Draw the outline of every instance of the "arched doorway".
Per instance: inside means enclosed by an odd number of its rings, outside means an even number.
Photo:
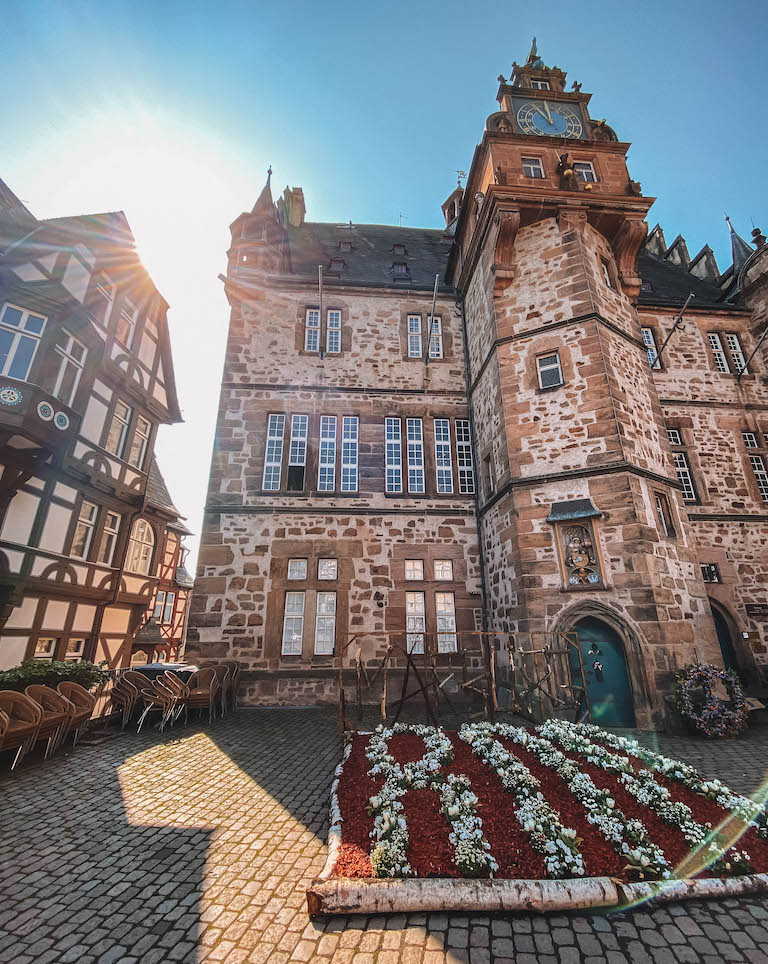
[[[717,636],[720,647],[724,665],[726,669],[732,669],[738,673],[739,667],[736,658],[731,632],[726,619],[722,612],[715,605],[711,606],[712,614]]]
[[[585,617],[574,624],[572,632],[576,635],[582,659],[592,722],[598,725],[629,727],[635,726],[634,704],[623,644],[617,633],[603,621],[594,617]],[[580,684],[580,672],[577,651],[571,650],[571,671],[575,681]]]

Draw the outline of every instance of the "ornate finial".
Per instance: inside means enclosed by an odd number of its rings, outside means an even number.
[[[461,183],[462,178],[466,178],[466,172],[456,168],[455,172],[457,175],[457,186],[459,189],[463,189],[463,185]]]
[[[580,92],[582,87],[582,84],[578,82],[574,81],[572,85],[572,89],[576,92]]]
[[[268,173],[267,171],[268,177],[268,181],[270,180],[273,172],[271,166],[271,164],[268,168]]]
[[[506,80],[503,74],[500,74],[497,79],[502,84],[506,83]]]
[[[724,217],[724,218],[728,225],[729,230],[732,234],[733,232],[733,227],[732,227],[729,215],[725,212]]]
[[[532,40],[532,44],[526,61],[526,65],[530,64],[538,58],[537,45],[537,41],[535,35]]]

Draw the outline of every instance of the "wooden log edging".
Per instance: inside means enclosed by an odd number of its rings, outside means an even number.
[[[679,900],[711,898],[723,898],[756,893],[768,892],[768,874],[760,873],[745,876],[726,878],[706,878],[690,880],[676,880],[652,882],[618,883],[618,889],[620,893],[622,907],[630,907],[636,904],[651,901],[663,903]]]

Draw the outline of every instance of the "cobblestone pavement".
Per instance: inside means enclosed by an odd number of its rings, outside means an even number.
[[[77,964],[156,964],[163,961],[217,961],[280,964],[318,960],[364,964],[515,961],[519,964],[654,964],[733,961],[768,962],[768,902],[755,898],[638,908],[634,912],[545,916],[440,914],[334,918],[310,921],[305,910],[305,887],[324,865],[329,784],[342,747],[331,710],[244,709],[215,724],[159,733],[128,734],[42,763],[32,759],[11,776],[4,759],[0,786],[0,961],[16,964],[57,962]],[[768,749],[768,730],[761,729],[738,741],[716,744],[684,739],[643,737],[671,755],[678,755],[745,792],[761,782]]]

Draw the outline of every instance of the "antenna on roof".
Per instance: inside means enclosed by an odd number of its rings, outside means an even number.
[[[407,220],[407,219],[406,215],[405,217],[402,212],[399,212],[398,219],[399,217],[399,226],[402,227],[403,225],[403,220]]]

